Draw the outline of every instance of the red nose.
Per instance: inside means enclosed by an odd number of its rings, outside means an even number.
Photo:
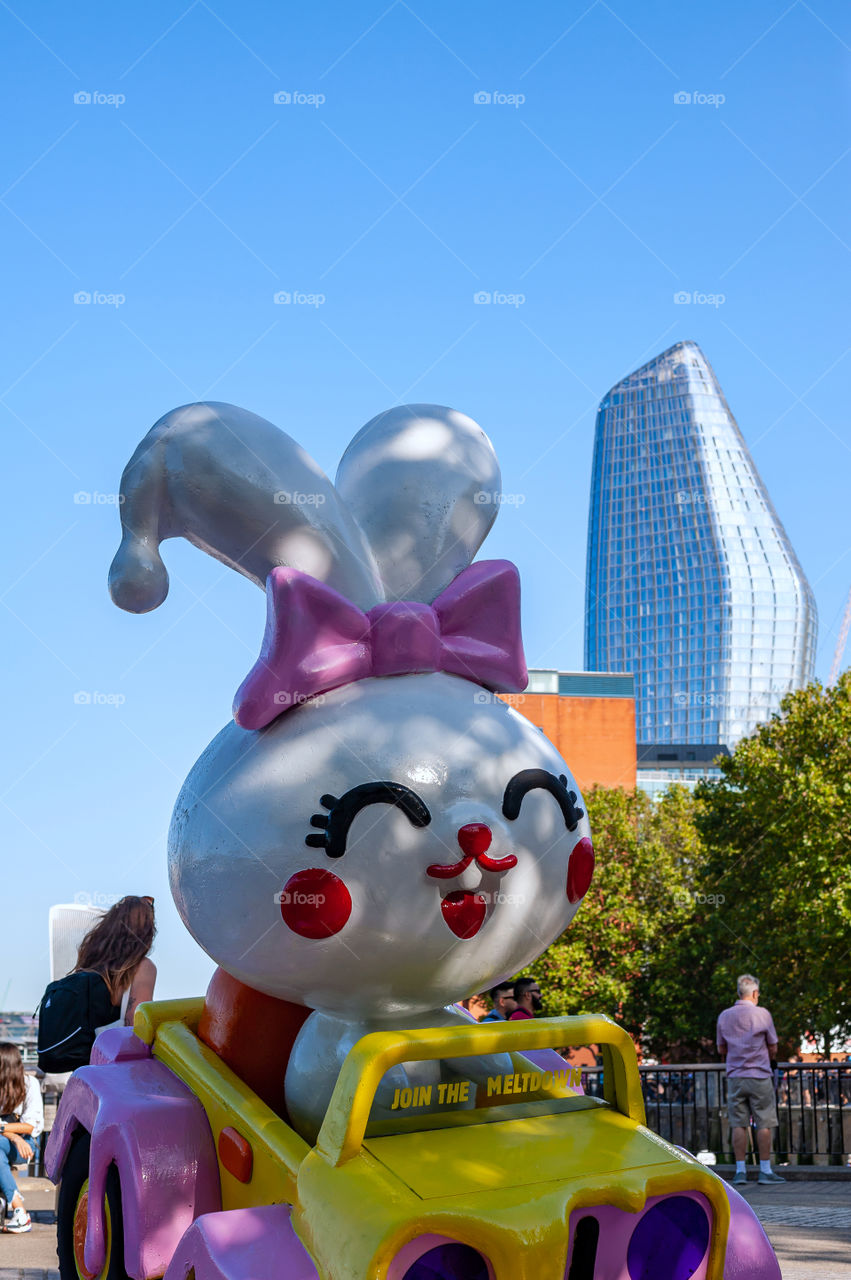
[[[489,827],[483,823],[469,823],[459,829],[457,835],[458,842],[464,854],[469,857],[474,858],[486,853],[492,842],[492,833]]]

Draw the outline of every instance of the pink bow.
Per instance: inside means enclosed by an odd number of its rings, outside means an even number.
[[[330,586],[296,569],[275,567],[267,579],[267,621],[260,657],[236,693],[234,719],[244,729],[260,729],[288,709],[320,693],[362,678],[441,671],[460,676],[497,692],[520,692],[528,682],[520,629],[520,583],[516,567],[508,561],[479,561],[461,572],[431,605],[409,601],[379,604],[365,613]]]

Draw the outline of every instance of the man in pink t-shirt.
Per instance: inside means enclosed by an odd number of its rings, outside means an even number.
[[[752,975],[744,974],[737,979],[738,1002],[718,1015],[716,1040],[719,1052],[726,1058],[728,1109],[736,1167],[732,1185],[746,1185],[747,1126],[752,1115],[757,1129],[757,1144],[760,1158],[759,1185],[767,1185],[786,1182],[770,1168],[771,1130],[778,1125],[771,1059],[776,1055],[778,1040],[772,1017],[768,1010],[759,1007],[759,983]]]
[[[510,1015],[509,1020],[533,1019],[542,1007],[542,996],[538,980],[533,978],[519,978],[514,985],[514,997],[517,1007]]]

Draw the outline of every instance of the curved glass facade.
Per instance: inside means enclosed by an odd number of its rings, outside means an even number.
[[[598,411],[593,464],[586,588],[585,666],[590,670],[635,674],[638,742],[733,744],[776,710],[784,693],[807,682],[813,675],[817,619],[814,597],[709,363],[695,342],[680,342],[621,381],[604,398]]]

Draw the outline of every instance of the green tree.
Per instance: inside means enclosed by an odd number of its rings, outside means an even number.
[[[721,761],[722,778],[699,786],[693,795],[675,786],[653,805],[644,794],[597,788],[586,796],[597,861],[595,879],[572,925],[530,969],[545,983],[547,1013],[605,1012],[617,1018],[656,1055],[672,1062],[715,1058],[714,1028],[718,1012],[734,1000],[736,975],[750,971],[760,979],[762,1000],[773,1012],[783,1055],[796,1051],[804,1034],[814,1034],[825,1056],[838,1036],[851,1035],[851,672],[847,673],[829,690],[817,682],[784,698],[779,712]]]
[[[644,792],[597,787],[585,795],[595,850],[596,868],[592,885],[571,926],[530,969],[542,981],[548,1014],[603,1012],[617,1018],[634,1034],[640,1033],[648,1019],[647,1000],[653,966],[664,948],[666,936],[685,927],[694,912],[693,879],[700,848],[693,818],[693,800],[686,788],[674,787],[654,805]]]
[[[731,955],[730,934],[723,920],[724,896],[706,873],[703,850],[700,846],[692,870],[690,906],[687,915],[667,930],[648,967],[643,986],[643,1003],[646,1013],[642,1038],[649,1050],[661,1060],[675,1062],[715,1061],[718,1057],[715,1040],[715,1027],[718,1013],[732,1002],[730,979],[725,963]]]
[[[771,1007],[781,1039],[791,1048],[807,1031],[815,1034],[825,1055],[829,1054],[834,1035],[851,1033],[851,985],[847,979],[851,956],[851,672],[846,672],[831,689],[817,682],[784,697],[779,714],[738,745],[732,757],[722,762],[722,779],[699,787],[697,799],[697,824],[707,851],[702,876],[715,894],[725,899],[706,927],[707,955],[714,955],[718,963],[711,980],[716,989],[722,981],[729,999],[737,972],[752,971],[761,981],[763,1002]]]

